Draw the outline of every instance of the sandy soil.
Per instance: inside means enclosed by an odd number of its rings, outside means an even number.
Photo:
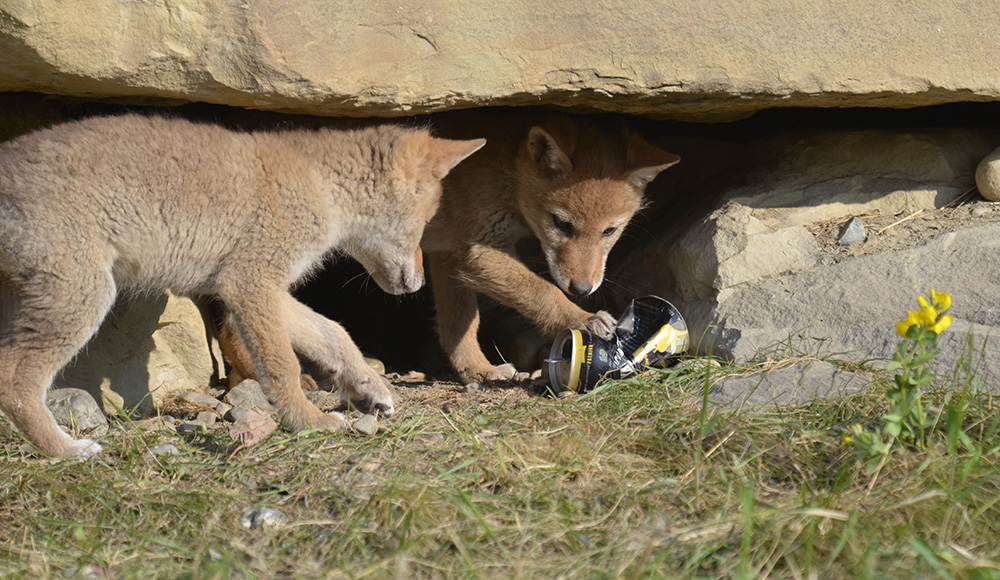
[[[820,245],[824,263],[837,263],[851,258],[869,254],[894,251],[920,246],[933,238],[948,232],[992,224],[1000,223],[1000,203],[974,201],[952,207],[899,214],[885,214],[875,211],[857,216],[865,226],[866,241],[844,246],[837,243],[841,229],[851,218],[840,218],[810,225],[806,228],[815,236]]]

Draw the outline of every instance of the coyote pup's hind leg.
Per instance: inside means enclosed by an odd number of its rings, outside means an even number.
[[[60,428],[45,402],[45,394],[57,372],[73,358],[95,333],[112,305],[116,295],[115,283],[109,271],[98,270],[55,273],[36,270],[29,275],[12,282],[15,305],[4,336],[0,340],[0,408],[26,438],[43,452],[56,457],[89,456],[100,451],[101,445],[87,439],[75,440]],[[61,263],[95,264],[99,262],[79,256]]]

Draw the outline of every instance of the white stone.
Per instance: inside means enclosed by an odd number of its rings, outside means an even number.
[[[975,177],[977,187],[981,196],[986,200],[995,202],[1000,200],[1000,146],[983,159],[976,168]]]

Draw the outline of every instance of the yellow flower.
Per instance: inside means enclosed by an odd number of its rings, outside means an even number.
[[[938,310],[942,312],[948,310],[951,304],[951,296],[944,292],[938,293],[932,287],[930,292],[933,303]]]
[[[922,307],[919,313],[919,322],[922,327],[928,327],[934,324],[937,318],[938,312],[931,306]]]
[[[930,329],[939,335],[951,325],[954,319],[949,315],[942,315],[937,321]]]
[[[928,307],[928,303],[923,295],[918,295],[917,299],[919,304],[921,308],[925,308]],[[933,297],[933,288],[931,291]]]
[[[897,332],[900,336],[905,338],[907,332],[911,326],[919,324],[919,320],[917,315],[917,311],[909,311],[907,319],[896,324],[896,328]]]
[[[848,436],[845,436],[843,439],[844,443],[848,443],[848,444],[852,442],[852,437]]]

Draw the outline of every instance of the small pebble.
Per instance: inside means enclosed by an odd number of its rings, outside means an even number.
[[[171,444],[165,444],[149,449],[147,454],[151,456],[158,455],[179,455],[180,453],[179,449],[175,446]]]
[[[477,382],[473,382],[466,384],[463,388],[463,393],[476,393],[484,390],[484,386]]]
[[[66,427],[99,436],[106,434],[108,430],[108,423],[96,400],[86,391],[73,388],[64,388],[49,390],[46,395],[46,404],[59,424]]]
[[[542,369],[537,369],[530,374],[530,378],[533,380],[541,379],[543,377],[543,373]]]
[[[250,410],[234,407],[227,411],[224,415],[224,419],[233,422],[238,421],[240,417]]]
[[[383,362],[377,358],[365,356],[364,359],[367,365],[373,370],[380,374],[385,375],[385,366]]]
[[[370,474],[376,472],[379,466],[379,463],[369,461],[358,464],[355,468],[358,472]]]
[[[987,214],[992,213],[992,208],[986,206],[978,205],[972,209],[970,213],[971,217],[980,217]]]
[[[353,423],[353,428],[357,431],[371,436],[376,434],[378,430],[378,424],[376,418],[372,415],[366,414]]]
[[[197,414],[195,422],[205,425],[206,427],[214,425],[218,418],[218,414],[214,411],[202,411]]]
[[[176,422],[174,418],[170,416],[162,416],[160,417],[152,417],[148,419],[141,420],[134,423],[135,427],[145,432],[148,432],[164,430],[174,430]]]
[[[177,398],[190,403],[203,406],[214,410],[220,403],[218,399],[212,396],[205,394],[191,391],[187,391],[177,395]]]
[[[267,412],[273,412],[274,409],[263,392],[259,383],[252,379],[245,379],[236,386],[231,389],[224,397],[224,401],[234,407],[239,409],[248,410],[257,408]]]
[[[841,245],[847,245],[859,242],[864,241],[866,235],[864,226],[861,220],[857,217],[853,217],[841,230],[837,243]]]
[[[514,376],[513,380],[519,382],[531,379],[531,374],[527,372],[517,372]]]
[[[176,428],[176,432],[180,434],[189,434],[199,432],[205,428],[205,425],[200,423],[190,422],[180,423]]]
[[[414,442],[422,444],[434,444],[443,440],[445,436],[441,433],[429,433],[415,436],[413,440]]]
[[[422,382],[426,380],[426,375],[422,372],[413,370],[400,377],[400,380],[411,382]]]
[[[215,412],[221,417],[225,417],[233,407],[227,403],[220,402],[218,406],[215,408]]]
[[[242,515],[241,520],[241,524],[244,529],[258,529],[262,527],[267,527],[285,523],[289,520],[286,513],[278,509],[263,507],[265,508],[252,508],[245,511]]]
[[[99,567],[91,564],[89,564],[79,567],[71,566],[63,570],[63,575],[66,578],[81,579],[100,579],[108,577],[104,573],[104,571]]]

